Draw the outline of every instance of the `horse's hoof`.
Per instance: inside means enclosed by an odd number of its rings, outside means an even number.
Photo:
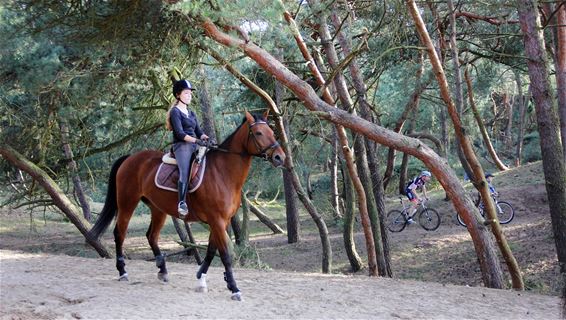
[[[242,301],[243,299],[240,291],[234,293],[232,293],[231,298],[231,300],[238,301]]]
[[[129,281],[128,275],[129,274],[125,273],[119,277],[118,280],[119,281]]]
[[[158,279],[166,283],[169,281],[169,278],[167,273],[158,273]]]
[[[207,293],[208,291],[208,287],[206,287],[200,286],[196,288],[195,291],[195,292],[202,293]]]

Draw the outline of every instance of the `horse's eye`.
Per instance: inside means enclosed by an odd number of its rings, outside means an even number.
[[[262,134],[262,133],[258,131],[258,132],[255,133],[256,136],[261,136]]]

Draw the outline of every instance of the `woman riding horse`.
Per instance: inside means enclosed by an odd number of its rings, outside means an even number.
[[[285,155],[267,122],[267,112],[262,116],[246,113],[244,120],[240,126],[215,150],[210,151],[207,155],[206,168],[201,186],[188,196],[189,214],[183,218],[187,221],[201,221],[211,226],[206,256],[197,273],[200,288],[206,290],[206,274],[217,250],[225,268],[224,278],[234,300],[241,300],[241,294],[235,282],[232,270],[232,260],[228,246],[229,238],[226,231],[230,221],[240,207],[241,191],[247,177],[254,156],[268,160],[276,167],[284,166]],[[155,187],[154,178],[161,161],[163,152],[147,150],[117,159],[111,170],[107,195],[104,206],[90,234],[93,238],[99,238],[116,216],[114,235],[116,247],[116,266],[119,272],[120,280],[128,280],[128,275],[125,269],[125,260],[123,245],[129,222],[139,201],[143,201],[151,209],[151,222],[146,235],[156,260],[156,264],[159,269],[158,278],[163,281],[168,281],[165,259],[158,246],[159,233],[169,215],[178,217],[176,193]]]

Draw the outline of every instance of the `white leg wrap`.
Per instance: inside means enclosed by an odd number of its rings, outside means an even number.
[[[203,273],[199,279],[198,278],[198,283],[197,292],[207,292],[207,286],[206,277],[207,275]]]

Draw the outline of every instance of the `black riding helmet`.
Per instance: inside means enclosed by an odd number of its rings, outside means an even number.
[[[187,80],[183,79],[180,80],[175,82],[173,86],[173,94],[176,99],[180,93],[185,89],[194,90],[194,88],[191,83]]]
[[[485,176],[486,179],[490,177],[495,177],[493,174],[489,173],[488,172]]]

